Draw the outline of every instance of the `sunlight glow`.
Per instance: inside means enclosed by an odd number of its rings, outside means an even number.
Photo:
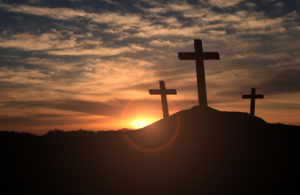
[[[150,124],[151,122],[144,120],[138,119],[136,120],[135,120],[131,122],[131,126],[136,129],[142,128]]]

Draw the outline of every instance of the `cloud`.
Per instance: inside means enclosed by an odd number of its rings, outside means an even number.
[[[196,34],[200,34],[201,30],[201,28],[197,26],[188,27],[178,28],[169,28],[162,25],[154,25],[150,26],[147,26],[141,27],[139,32],[138,32],[133,36],[145,38],[153,37],[170,36],[168,37],[177,36],[190,37],[195,35]]]
[[[185,1],[175,1],[171,2],[163,3],[159,1],[145,0],[140,1],[146,3],[150,5],[150,9],[149,7],[144,7],[139,4],[135,5],[140,9],[141,9],[146,12],[151,13],[159,13],[176,12],[180,12],[190,10],[192,7],[192,5],[188,3],[184,0]]]
[[[32,70],[26,69],[23,67],[16,68],[15,70],[10,69],[6,67],[0,67],[0,75],[1,81],[4,81],[17,83],[21,84],[24,83],[24,79],[26,78],[31,80],[25,80],[31,84],[37,84],[41,81],[40,80],[48,78],[46,77],[48,76],[42,73],[37,70]]]
[[[121,5],[117,2],[112,0],[101,0],[104,2],[110,4],[117,5]]]
[[[150,4],[155,7],[149,8],[145,8],[140,5],[139,8],[148,13],[144,15],[128,13],[124,14],[117,12],[111,12],[93,13],[82,10],[78,10],[67,8],[55,8],[39,7],[24,5],[13,6],[8,4],[0,4],[0,7],[9,11],[29,14],[48,17],[53,19],[64,20],[73,20],[79,22],[76,18],[83,18],[95,23],[108,25],[111,28],[105,28],[104,32],[118,35],[120,40],[128,38],[132,36],[140,38],[146,38],[162,36],[193,37],[196,35],[203,36],[208,33],[213,33],[217,36],[225,33],[225,29],[216,29],[216,22],[221,24],[224,23],[223,27],[229,28],[238,32],[245,31],[246,34],[268,33],[272,31],[279,33],[285,33],[286,29],[283,25],[284,21],[292,19],[287,17],[269,18],[262,12],[255,12],[239,11],[235,13],[219,13],[208,8],[197,6],[193,6],[185,2],[176,2],[164,4],[156,2]],[[162,13],[154,14],[150,13],[148,9],[160,9],[162,6],[166,12],[176,12],[181,13],[184,17],[192,19],[198,25],[185,25],[189,22],[178,20],[179,17],[159,15]],[[217,4],[228,5],[226,2],[236,3],[239,1],[221,1],[219,0],[213,3]],[[85,50],[84,53],[94,53],[89,50]],[[165,24],[160,24],[162,22]]]
[[[65,36],[59,32],[54,33],[46,33],[35,35],[37,34],[23,33],[8,35],[0,38],[0,47],[7,48],[16,48],[27,51],[44,51],[51,55],[71,55],[75,56],[80,55],[89,55],[108,56],[112,56],[124,53],[134,53],[146,49],[141,46],[134,44],[127,46],[113,48],[104,46],[101,40],[86,39],[82,41],[79,41],[77,35]],[[85,48],[89,46],[92,48]]]
[[[256,4],[252,2],[246,2],[245,4],[250,8],[256,7]]]
[[[167,6],[168,8],[173,11],[178,11],[178,12],[190,10],[192,7],[193,6],[189,4],[185,1],[176,1],[178,2],[168,3]]]
[[[153,39],[155,40],[152,40],[148,43],[152,46],[157,47],[166,47],[173,48],[178,47],[182,46],[181,47],[185,45],[185,44],[186,43],[181,40],[173,40],[175,41],[171,40],[157,39]]]
[[[231,81],[227,79],[227,84],[232,86],[231,89],[219,90],[218,96],[240,96],[243,92],[248,91],[252,88],[256,88],[259,92],[263,93],[268,96],[273,95],[289,94],[296,93],[300,93],[300,89],[299,82],[300,84],[300,79],[298,75],[300,74],[300,69],[291,69],[289,70],[276,70],[254,71],[251,73],[242,73],[243,75],[248,74],[246,77],[240,76],[235,77],[237,78],[232,78]]]
[[[43,108],[41,107],[48,108],[75,112],[79,113],[82,113],[94,115],[107,116],[114,114],[120,110],[121,109],[117,106],[119,105],[114,105],[107,103],[91,101],[78,100],[74,99],[68,99],[64,100],[60,100],[42,101],[15,101],[1,102],[6,106],[4,107],[17,108]]]
[[[214,6],[220,7],[221,8],[233,6],[237,5],[239,3],[243,2],[243,0],[229,0],[231,1],[225,0],[209,0],[209,3]]]
[[[52,55],[69,55],[73,56],[88,55],[107,56],[113,56],[125,53],[134,53],[136,52],[146,50],[143,47],[133,44],[126,47],[111,48],[107,47],[98,47],[91,49],[75,48],[71,49],[55,50],[49,51],[48,53]]]
[[[139,24],[141,20],[140,16],[132,14],[125,14],[109,12],[97,13],[93,13],[87,12],[83,10],[77,10],[69,8],[53,8],[23,5],[2,4],[4,3],[0,4],[0,8],[4,9],[8,11],[39,16],[43,16],[57,20],[74,20],[80,18],[84,18],[93,22],[102,24],[115,25],[121,25],[128,28],[135,26]]]
[[[299,82],[300,84],[300,79],[299,74],[300,76],[300,70],[298,69],[290,69],[292,70],[288,70],[278,71],[269,78],[259,83],[258,87],[263,91],[266,93],[270,94],[274,94],[293,93],[300,93],[300,89]]]
[[[5,36],[6,32],[1,35],[5,35],[0,38],[0,47],[5,47],[3,48],[11,47],[20,49],[28,51],[46,50],[57,49],[65,49],[75,47],[77,46],[76,39],[75,37],[70,37],[69,39],[65,39],[65,38],[62,34],[58,33],[46,33],[35,35],[37,34],[32,34],[25,32],[27,33],[20,33],[16,34],[8,35]]]
[[[20,13],[29,14],[40,16],[43,16],[55,19],[61,20],[65,20],[72,19],[78,17],[82,17],[86,16],[87,13],[83,11],[79,10],[76,10],[78,11],[68,8],[55,8],[41,7],[25,5],[14,5],[1,3],[0,6],[0,8],[7,10],[7,11]]]

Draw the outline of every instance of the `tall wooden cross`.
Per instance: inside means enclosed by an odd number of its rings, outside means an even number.
[[[220,60],[219,53],[215,52],[203,52],[202,43],[203,42],[199,39],[194,39],[194,44],[195,52],[179,52],[177,57],[181,60],[196,60],[196,70],[197,78],[198,96],[199,106],[202,107],[208,107],[207,103],[206,86],[205,78],[204,65],[204,60]]]
[[[160,87],[160,89],[149,89],[149,94],[154,95],[161,95],[162,108],[163,112],[163,117],[168,119],[169,115],[167,100],[167,95],[176,95],[177,93],[176,89],[166,89],[164,81],[159,81]]]
[[[263,99],[264,97],[264,95],[256,94],[256,89],[254,88],[251,89],[251,94],[249,95],[242,95],[242,98],[245,99],[251,99],[250,110],[250,115],[253,116],[254,116],[255,112],[255,99]]]

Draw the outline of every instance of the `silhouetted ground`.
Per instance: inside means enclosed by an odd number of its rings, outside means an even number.
[[[269,124],[256,117],[252,117],[245,113],[229,112],[221,112],[210,108],[203,110],[196,107],[189,110],[182,111],[138,131],[94,132],[81,131],[71,132],[63,132],[55,131],[42,136],[9,132],[0,132],[0,149],[1,153],[0,170],[1,179],[0,184],[0,194],[116,194],[155,194],[159,193],[184,194],[199,193],[208,194],[300,194],[300,172],[299,141],[300,127],[277,124]]]

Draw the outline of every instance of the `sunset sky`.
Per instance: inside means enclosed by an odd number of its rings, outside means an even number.
[[[250,100],[243,100],[241,94],[249,94],[252,87],[256,88],[257,93],[265,95],[265,99],[257,99],[256,104],[256,115],[271,123],[282,123],[300,125],[300,1],[296,0],[183,0],[179,1],[147,0],[63,0],[59,1],[47,0],[0,0],[0,130],[21,130],[38,134],[44,133],[51,129],[75,130],[79,129],[96,130],[118,129],[128,127],[136,120],[156,121],[162,118],[160,96],[149,96],[148,89],[159,88],[159,80],[165,80],[167,88],[177,89],[178,95],[167,96],[171,114],[183,109],[188,109],[197,104],[195,61],[180,61],[177,56],[179,51],[193,51],[193,39],[202,39],[204,51],[218,51],[222,60],[206,61],[205,65],[208,101],[210,107],[225,111],[249,112]]]

